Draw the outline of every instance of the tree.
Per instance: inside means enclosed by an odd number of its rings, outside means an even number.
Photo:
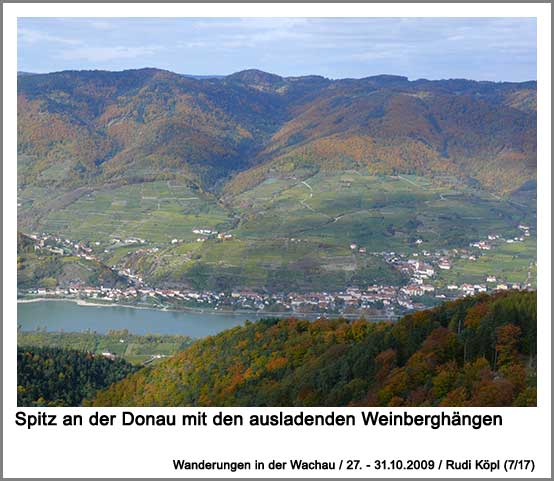
[[[512,363],[518,359],[518,349],[517,349],[521,332],[521,328],[511,323],[498,327],[496,331],[496,361],[495,365],[500,367]]]

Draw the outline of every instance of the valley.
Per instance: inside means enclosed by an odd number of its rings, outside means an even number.
[[[535,288],[536,211],[521,204],[467,186],[448,178],[436,179],[406,174],[397,176],[371,175],[359,169],[340,172],[319,172],[311,176],[301,171],[269,178],[247,192],[223,200],[168,181],[135,184],[114,189],[94,190],[41,220],[38,231],[31,234],[40,243],[57,245],[63,261],[77,257],[82,262],[96,262],[106,266],[129,285],[110,286],[85,282],[78,276],[55,289],[32,289],[25,294],[55,295],[157,307],[284,312],[318,312],[330,314],[354,312],[385,316],[397,315],[415,306],[420,308],[462,295],[512,288]]]
[[[327,79],[319,76],[281,77],[254,69],[216,78],[194,78],[152,68],[118,72],[94,71],[63,72],[18,77],[18,225],[34,246],[19,254],[19,292],[22,297],[54,297],[161,308],[291,313],[352,314],[393,317],[449,299],[481,292],[536,287],[536,82],[476,82],[467,80],[409,81],[406,77],[381,75],[359,79]]]

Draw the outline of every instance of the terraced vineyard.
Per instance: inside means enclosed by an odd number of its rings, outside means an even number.
[[[385,262],[380,254],[384,251],[408,254],[464,247],[492,233],[508,238],[518,235],[518,224],[535,225],[535,212],[524,204],[505,199],[459,184],[448,178],[430,178],[405,174],[396,176],[374,176],[360,170],[314,173],[304,169],[268,178],[255,187],[234,197],[225,196],[223,203],[215,196],[167,180],[94,190],[81,196],[60,210],[52,210],[40,222],[39,229],[80,241],[90,242],[107,265],[116,265],[137,273],[154,285],[178,286],[187,285],[197,289],[223,290],[235,288],[260,288],[269,291],[338,291],[349,285],[362,286],[374,283],[397,285],[405,282],[401,274]],[[452,270],[440,275],[440,283],[482,281],[487,274],[495,273],[512,282],[525,282],[535,257],[536,244],[528,239],[527,243],[506,245],[475,262],[465,261],[457,263]],[[224,242],[213,235],[204,236],[192,231],[201,229],[232,235]],[[125,239],[138,239],[135,244],[122,245]]]
[[[104,242],[115,237],[121,238],[136,237],[155,244],[170,242],[174,238],[190,240],[195,237],[191,230],[200,222],[207,227],[214,228],[229,226],[232,221],[225,210],[221,208],[211,196],[192,190],[188,187],[167,182],[149,182],[118,187],[94,190],[83,195],[63,208],[50,210],[39,225],[45,232],[62,233],[66,236],[73,239]],[[30,203],[33,192],[22,192],[20,196],[23,203]]]
[[[220,290],[238,289],[318,291],[338,290],[375,283],[400,286],[406,282],[404,270],[391,266],[382,252],[423,256],[432,251],[435,267],[443,255],[454,260],[451,249],[462,249],[493,234],[506,241],[524,234],[517,225],[529,226],[521,254],[495,248],[477,261],[457,257],[451,270],[434,279],[441,283],[483,280],[489,273],[528,284],[533,272],[536,202],[536,82],[479,82],[468,80],[411,80],[402,76],[380,75],[359,79],[329,79],[315,75],[288,78],[252,69],[217,78],[192,78],[154,68],[116,72],[74,71],[18,77],[18,224],[23,233],[50,233],[85,245],[99,261],[140,277],[152,286]]]
[[[481,283],[488,274],[493,273],[497,277],[511,283],[517,283],[521,285],[528,283],[535,289],[537,288],[536,269],[536,239],[530,239],[523,243],[511,244],[504,244],[493,251],[485,254],[475,260],[461,260],[454,265],[451,271],[441,271],[439,277],[439,283],[449,284],[456,283]]]
[[[302,180],[292,174],[284,179],[269,179],[253,189],[235,198],[232,204],[244,213],[236,235],[251,238],[264,238],[269,232],[276,236],[291,237],[297,236],[310,241],[322,241],[346,247],[352,242],[365,246],[371,251],[394,250],[406,251],[418,237],[423,240],[427,249],[463,246],[492,232],[516,234],[518,222],[533,222],[534,213],[528,209],[491,195],[464,187],[455,188],[450,184],[441,185],[426,178],[407,175],[395,176],[370,176],[358,171],[340,173],[320,173]]]

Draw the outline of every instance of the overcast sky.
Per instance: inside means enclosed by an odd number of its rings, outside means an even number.
[[[18,25],[18,71],[48,72],[72,69],[95,69],[120,70],[132,68],[155,67],[186,74],[227,74],[249,68],[256,68],[285,76],[317,74],[332,78],[361,77],[379,74],[399,74],[414,79],[469,78],[479,80],[501,80],[520,81],[536,79],[536,20],[531,18],[288,18],[20,18]]]

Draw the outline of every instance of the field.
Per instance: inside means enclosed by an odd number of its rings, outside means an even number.
[[[199,289],[224,290],[236,288],[255,288],[270,291],[338,291],[350,285],[361,286],[374,283],[402,284],[405,280],[383,260],[380,253],[393,251],[406,254],[425,251],[444,251],[454,248],[467,248],[469,244],[495,234],[508,238],[520,235],[518,224],[530,224],[534,236],[537,213],[532,203],[522,204],[455,183],[454,179],[433,179],[410,175],[388,176],[371,176],[364,172],[352,170],[341,172],[318,172],[297,171],[269,178],[254,188],[222,203],[214,196],[168,182],[153,182],[96,190],[83,195],[60,210],[51,210],[40,223],[40,229],[74,239],[100,243],[95,248],[105,263],[128,268],[140,274],[153,285],[187,285]],[[515,244],[491,251],[477,261],[460,261],[446,274],[441,272],[440,282],[476,282],[491,273],[514,282],[524,282],[536,256],[536,244],[526,240],[523,247]],[[232,234],[232,239],[223,241],[213,237],[192,233],[193,229],[208,229]],[[141,246],[113,244],[113,239],[141,238],[145,241]],[[30,201],[22,194],[20,201],[27,206]],[[143,247],[158,247],[146,252]]]
[[[506,282],[524,284],[528,282],[536,290],[536,240],[531,239],[521,243],[504,244],[486,253],[474,260],[462,259],[455,261],[451,271],[439,271],[439,283],[447,284],[476,283],[483,283],[487,276],[491,274]]]
[[[405,175],[395,177],[365,175],[357,170],[339,174],[317,174],[300,182],[292,176],[287,179],[270,179],[235,199],[233,205],[240,209],[242,220],[236,232],[239,237],[264,238],[271,232],[273,236],[295,237],[347,246],[352,242],[374,251],[395,249],[401,252],[410,251],[416,238],[422,239],[427,249],[464,246],[470,242],[481,239],[491,232],[512,236],[517,234],[517,224],[526,222],[534,225],[533,212],[526,208],[467,188],[458,190],[451,187],[444,187],[425,178]]]
[[[197,237],[192,232],[192,228],[199,227],[212,229],[229,227],[232,222],[227,213],[211,196],[191,190],[188,186],[179,186],[168,182],[150,182],[96,190],[85,194],[64,208],[51,210],[40,223],[41,230],[52,233],[62,233],[65,237],[77,240],[106,242],[115,237],[123,239],[131,237],[141,238],[152,244],[168,243],[175,238],[189,240]],[[22,193],[19,198],[23,206],[28,206],[31,201]],[[36,191],[30,191],[27,196],[35,195]]]
[[[114,331],[104,335],[93,332],[76,332],[66,333],[62,332],[18,331],[18,346],[53,347],[90,352],[98,355],[109,352],[134,364],[142,364],[149,360],[148,364],[158,362],[162,358],[171,356],[177,352],[182,350],[192,342],[189,337],[176,335],[135,335],[125,331]]]

